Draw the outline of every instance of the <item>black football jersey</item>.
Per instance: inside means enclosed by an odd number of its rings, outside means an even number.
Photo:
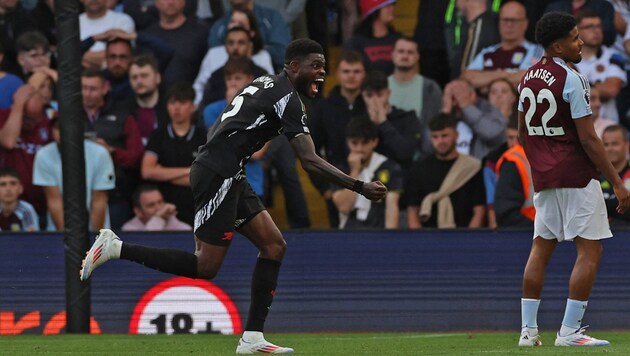
[[[306,111],[298,93],[294,88],[284,72],[279,75],[267,75],[259,77],[240,90],[225,109],[220,117],[208,131],[206,144],[200,148],[196,161],[224,177],[231,177],[239,172],[252,154],[259,150],[268,141],[281,134],[285,134],[290,139],[301,134],[309,134]]]

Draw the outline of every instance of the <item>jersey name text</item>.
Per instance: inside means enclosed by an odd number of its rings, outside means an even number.
[[[538,68],[539,69],[528,71],[525,76],[523,82],[524,83],[531,79],[535,79],[535,78],[543,80],[547,85],[547,86],[551,86],[556,80],[556,78],[548,71],[547,70]]]

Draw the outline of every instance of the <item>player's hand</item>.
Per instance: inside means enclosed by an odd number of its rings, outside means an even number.
[[[626,186],[620,185],[622,186],[617,186],[613,187],[616,198],[617,197],[618,201],[618,205],[616,209],[616,211],[620,214],[622,214],[630,208],[630,192],[624,187]]]
[[[383,183],[379,181],[375,181],[373,182],[368,182],[364,183],[363,188],[361,192],[362,195],[371,200],[376,201],[383,199],[387,193],[387,189]]]

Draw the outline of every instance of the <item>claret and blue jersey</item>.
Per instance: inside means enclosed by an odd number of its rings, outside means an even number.
[[[526,131],[525,146],[527,155],[531,165],[534,188],[537,192],[548,188],[585,187],[592,178],[598,179],[597,170],[581,146],[574,121],[591,115],[590,101],[590,88],[587,80],[560,58],[543,57],[540,61],[527,70],[519,85],[519,97],[518,110],[524,114]]]

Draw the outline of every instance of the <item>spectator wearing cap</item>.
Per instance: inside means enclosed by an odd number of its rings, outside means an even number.
[[[362,18],[355,31],[352,37],[345,46],[346,49],[357,51],[363,55],[368,71],[373,70],[378,70],[388,75],[393,73],[394,69],[391,56],[396,40],[403,36],[393,28],[394,12],[395,0],[360,0],[359,2]]]

